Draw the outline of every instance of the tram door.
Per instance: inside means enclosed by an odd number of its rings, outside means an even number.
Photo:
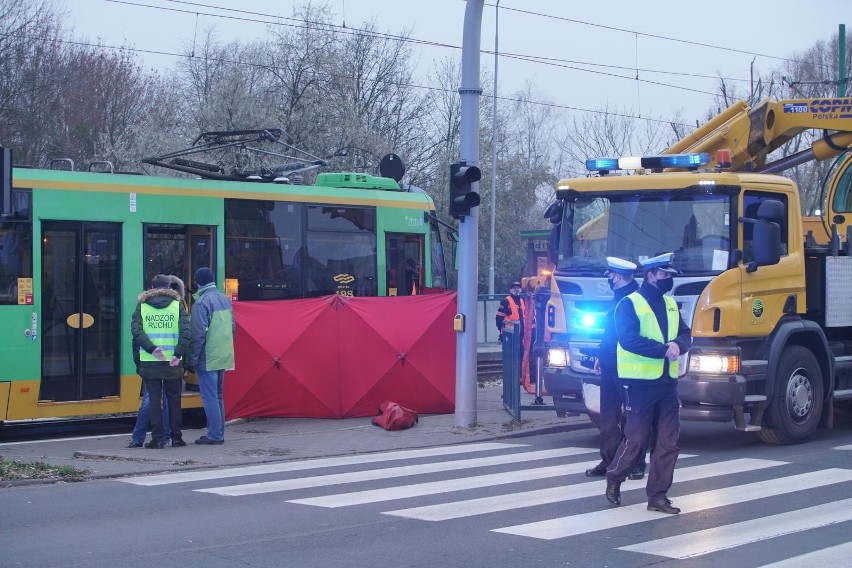
[[[386,253],[387,273],[386,286],[388,296],[420,294],[423,283],[423,274],[422,270],[424,250],[424,235],[412,233],[388,233],[386,235]]]
[[[88,400],[119,395],[120,321],[119,315],[121,295],[121,260],[120,223],[66,221],[42,221],[41,315],[40,332],[42,351],[42,377],[39,400],[65,401]]]

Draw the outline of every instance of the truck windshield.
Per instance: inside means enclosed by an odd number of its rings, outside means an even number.
[[[673,265],[685,275],[704,275],[717,274],[728,268],[731,256],[730,195],[701,192],[690,193],[651,192],[645,191],[641,195],[614,193],[597,196],[582,194],[571,195],[565,201],[558,255],[557,271],[601,276],[605,267],[605,257],[613,256],[637,262],[667,252],[674,252]]]

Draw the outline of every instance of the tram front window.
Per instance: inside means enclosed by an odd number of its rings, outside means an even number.
[[[32,291],[31,286],[33,270],[32,253],[32,239],[33,229],[31,213],[31,193],[27,191],[13,190],[11,194],[11,214],[0,219],[0,304],[10,304],[27,303],[26,291],[22,289],[19,297],[18,285],[21,279],[29,283],[29,301],[32,302]]]

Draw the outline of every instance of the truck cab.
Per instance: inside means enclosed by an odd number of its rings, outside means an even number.
[[[776,175],[733,172],[697,167],[691,171],[641,175],[606,175],[561,181],[556,198],[562,214],[554,229],[555,267],[546,315],[551,338],[544,370],[546,385],[558,414],[588,413],[594,422],[598,411],[599,376],[594,372],[594,362],[612,295],[604,275],[607,255],[638,262],[665,252],[674,252],[673,266],[679,270],[672,293],[693,336],[693,349],[680,360],[679,393],[682,419],[733,422],[742,430],[759,430],[766,441],[789,444],[809,437],[823,417],[835,388],[846,384],[836,376],[850,352],[852,321],[839,323],[846,309],[837,302],[826,304],[836,292],[837,270],[852,269],[852,258],[843,250],[806,244],[802,229],[798,189],[792,180]]]

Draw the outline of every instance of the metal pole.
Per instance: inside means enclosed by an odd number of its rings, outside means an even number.
[[[497,170],[497,111],[496,107],[497,101],[498,79],[498,40],[499,18],[499,8],[500,0],[497,0],[495,11],[494,69],[493,105],[492,122],[491,159],[492,176],[491,180],[490,237],[490,249],[488,283],[488,291],[489,295],[495,295],[495,246],[496,212]]]
[[[840,24],[839,27],[838,39],[839,55],[839,71],[840,75],[839,80],[838,95],[843,98],[846,94],[848,77],[846,73],[846,43],[845,24]]]
[[[460,240],[459,244],[458,311],[464,318],[465,324],[464,330],[457,333],[456,392],[455,426],[470,427],[476,422],[476,354],[477,326],[478,235],[479,207],[474,207],[469,216],[459,223]],[[471,165],[479,166],[479,107],[481,92],[479,81],[480,67],[481,22],[484,0],[466,0],[462,54],[462,73],[459,91],[461,100],[460,159]],[[472,191],[479,192],[479,181],[472,184]]]

